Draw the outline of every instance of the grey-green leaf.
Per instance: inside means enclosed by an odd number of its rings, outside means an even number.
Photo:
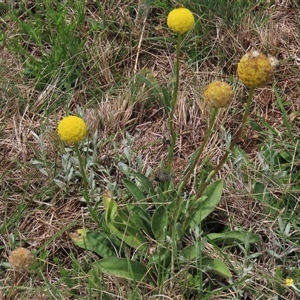
[[[89,231],[86,236],[88,242],[91,247],[92,247],[92,251],[96,252],[99,255],[105,258],[106,257],[111,257],[116,255],[114,248],[110,240],[109,239],[103,232]]]
[[[216,233],[211,233],[206,236],[208,240],[219,246],[228,245],[233,245],[237,243],[244,243],[242,244],[248,243],[253,244],[251,243],[256,243],[261,241],[261,237],[257,235],[250,233],[246,231],[228,231],[230,232]]]
[[[138,173],[139,174],[136,174],[137,179],[140,183],[144,191],[151,196],[152,201],[155,202],[156,197],[156,193],[153,186],[151,182],[147,177],[143,175]]]
[[[131,181],[127,179],[124,179],[123,182],[127,189],[134,198],[136,201],[140,202],[144,202],[145,203],[139,205],[145,210],[147,209],[146,197],[145,196],[143,192],[138,188],[136,184]]]
[[[93,283],[98,281],[92,278],[94,278],[102,273],[109,275],[129,279],[127,280],[148,282],[152,281],[152,279],[147,268],[144,264],[124,258],[114,257],[105,258],[98,261],[92,264],[92,267],[88,274]]]
[[[195,212],[192,217],[191,221],[190,226],[193,229],[197,226],[201,224],[201,223],[216,207],[220,201],[221,199],[223,187],[223,182],[222,180],[218,180],[207,186],[202,195],[201,199],[195,201],[200,201]]]
[[[192,244],[188,246],[183,249],[182,250],[182,255],[187,259],[190,261],[190,260],[194,260],[195,258],[199,256],[200,252],[202,251],[201,248],[202,247],[201,243],[196,243],[198,244]]]
[[[223,277],[223,278],[227,279],[231,277],[232,277],[232,275],[230,271],[225,264],[221,261],[220,260],[206,257],[202,259],[202,266],[207,272],[211,272]]]
[[[163,241],[165,238],[166,226],[167,228],[168,222],[168,217],[167,212],[164,206],[159,206],[155,211],[152,217],[152,230],[154,234],[156,239],[159,241]]]

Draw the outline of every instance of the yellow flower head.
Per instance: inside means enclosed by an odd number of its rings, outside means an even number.
[[[192,29],[195,23],[195,20],[193,15],[191,11],[185,8],[181,7],[172,10],[168,15],[167,20],[167,24],[170,29],[176,33],[178,33],[182,34]]]
[[[33,263],[34,261],[34,257],[32,253],[28,250],[24,248],[20,247],[21,248],[17,248],[9,254],[9,258],[8,259],[11,267],[17,271],[28,271]]]
[[[291,287],[289,286],[293,285],[294,282],[292,278],[287,278],[285,281],[286,286]]]
[[[234,93],[232,87],[228,84],[224,82],[220,81],[214,81],[207,86],[204,92],[204,101],[211,107],[215,108],[219,108],[228,106],[233,99],[234,95]]]
[[[59,122],[57,130],[59,136],[62,141],[68,144],[71,144],[78,143],[84,139],[87,133],[87,128],[86,124],[82,118],[75,116],[68,116],[66,117],[65,117]]]
[[[237,70],[238,76],[241,82],[245,85],[249,87],[263,87],[267,85],[271,80],[273,76],[273,68],[272,63],[269,58],[262,54],[257,51],[253,51],[253,52],[245,54],[241,59],[238,65]]]

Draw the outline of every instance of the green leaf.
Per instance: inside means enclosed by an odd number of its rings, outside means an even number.
[[[232,275],[230,271],[225,264],[221,261],[217,259],[213,259],[207,257],[202,259],[202,267],[204,267],[204,270],[208,272],[211,272],[223,277],[223,278],[227,279],[231,277],[232,277]]]
[[[256,243],[261,241],[261,237],[257,235],[250,233],[246,231],[228,231],[230,232],[216,233],[211,233],[206,235],[207,239],[214,244],[219,245],[217,246],[229,245],[233,245],[237,243],[244,243],[242,244],[248,243],[253,244],[251,243]]]
[[[146,242],[143,235],[140,231],[140,229],[136,229],[128,225],[129,221],[129,216],[124,213],[123,211],[117,212],[118,207],[116,202],[107,195],[105,193],[103,196],[103,200],[105,212],[105,221],[107,226],[119,239],[123,241],[128,245],[137,249],[144,249],[146,246]]]
[[[158,241],[163,241],[165,238],[166,228],[168,224],[168,217],[167,212],[164,206],[161,206],[157,209],[156,209],[152,217],[152,229],[155,236]]]
[[[262,133],[263,131],[263,129],[261,127],[256,121],[251,120],[250,119],[249,124],[253,130],[257,131],[258,133]]]
[[[92,245],[88,242],[87,237],[87,233],[90,231],[82,227],[82,229],[78,229],[74,232],[70,233],[69,236],[75,245],[76,245],[81,248],[88,250],[93,251],[93,249]]]
[[[165,192],[166,196],[166,201],[162,202],[165,203],[167,203],[167,211],[171,213],[174,213],[175,211],[182,212],[184,207],[186,206],[186,202],[185,199],[180,198],[179,207],[176,200],[177,196],[177,194],[173,193],[169,193]]]
[[[113,276],[124,278],[130,280],[136,281],[151,282],[153,281],[149,273],[148,268],[144,264],[124,258],[111,257],[109,258],[105,258],[96,262],[92,264],[92,268],[88,273],[92,282],[98,282],[95,277],[99,278],[101,273]]]
[[[154,235],[152,231],[151,225],[151,221],[149,213],[138,206],[134,204],[128,204],[127,207],[128,209],[130,226],[140,230],[144,230],[147,234],[153,238],[154,238]]]
[[[106,224],[112,232],[121,240],[125,242],[128,246],[134,247],[135,249],[144,250],[147,244],[142,233],[138,230],[126,224],[113,222],[113,223]]]
[[[106,194],[103,194],[103,203],[105,211],[105,219],[106,223],[110,222],[110,221],[114,220],[114,219],[116,215],[117,207],[117,203],[110,197]]]
[[[201,198],[196,200],[197,201],[197,205],[194,213],[191,219],[190,227],[193,229],[197,226],[201,224],[201,223],[216,207],[220,201],[221,199],[223,187],[223,182],[222,180],[218,180],[207,186],[203,193]]]
[[[267,194],[265,190],[265,185],[263,183],[259,182],[255,182],[253,189],[253,192],[252,192],[255,198],[260,201],[263,202],[266,195]]]
[[[157,246],[156,250],[151,257],[151,262],[156,263],[154,264],[162,266],[166,269],[168,268],[171,262],[171,255],[172,251],[171,251],[169,246],[167,245],[161,244],[157,244]]]
[[[176,239],[178,240],[182,240],[185,234],[183,230],[183,227],[181,223],[179,222],[178,221],[175,225]]]
[[[182,250],[182,256],[189,260],[193,260],[197,257],[198,257],[202,250],[202,246],[201,243],[196,243],[188,246],[183,249]]]
[[[137,201],[144,201],[146,197],[144,195],[142,191],[131,181],[127,179],[124,179],[123,182],[126,187],[128,190]]]
[[[150,180],[145,176],[139,173],[136,174],[136,175],[139,182],[143,188],[145,192],[151,196],[151,200],[152,202],[156,202],[156,193],[152,184]]]
[[[111,257],[116,255],[114,248],[111,242],[107,236],[102,232],[91,231],[87,232],[86,237],[88,243],[91,247],[94,252],[101,256],[105,258],[107,257]]]
[[[146,197],[145,196],[141,190],[131,181],[127,179],[124,179],[123,182],[127,189],[134,198],[135,200],[139,202],[143,202],[144,203],[139,205],[145,210],[147,209]]]
[[[166,194],[163,192],[162,188],[158,186],[157,188],[157,192],[158,196],[157,199],[157,203],[155,203],[156,207],[158,207],[162,204],[160,203],[165,203],[167,200]]]
[[[202,268],[203,266],[205,271],[211,271],[225,278],[229,278],[232,276],[229,270],[225,264],[221,261],[219,260],[206,257],[202,257]],[[191,261],[196,259],[200,259],[203,246],[202,242],[197,244],[193,244],[186,247],[182,250],[182,254],[187,260]]]

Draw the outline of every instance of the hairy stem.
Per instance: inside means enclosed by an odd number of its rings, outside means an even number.
[[[80,170],[81,175],[82,175],[84,186],[83,196],[87,204],[88,209],[94,221],[98,224],[99,224],[98,220],[97,213],[93,208],[89,197],[88,188],[88,182],[83,162],[79,149],[78,144],[75,144],[74,146],[76,154],[78,158]]]
[[[179,65],[180,47],[182,38],[181,34],[178,34],[176,50],[175,74],[175,85],[170,105],[170,109],[168,119],[168,125],[171,137],[170,146],[169,144],[168,151],[168,160],[167,171],[169,172],[171,171],[172,163],[174,156],[174,152],[176,140],[176,133],[174,127],[174,116],[177,99],[178,95],[179,85]]]

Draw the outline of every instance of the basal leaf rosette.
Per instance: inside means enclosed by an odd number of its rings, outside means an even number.
[[[238,76],[241,82],[245,85],[251,88],[264,87],[272,80],[273,74],[273,67],[272,62],[266,55],[262,54],[257,51],[252,51],[254,52],[247,53],[241,58],[238,64],[237,70]]]
[[[59,136],[62,141],[68,144],[73,144],[81,142],[86,136],[87,132],[87,127],[85,122],[82,118],[75,116],[69,116],[65,117],[60,121],[58,125],[57,130]]]
[[[194,27],[195,21],[194,17],[191,11],[183,7],[179,7],[172,10],[168,15],[167,20],[167,24],[170,29],[176,33],[182,34],[190,30]]]
[[[210,107],[215,108],[220,108],[228,106],[231,102],[233,100],[234,94],[233,90],[231,86],[225,82],[219,81],[218,80],[209,84],[206,88],[203,95],[204,99],[204,100]]]

